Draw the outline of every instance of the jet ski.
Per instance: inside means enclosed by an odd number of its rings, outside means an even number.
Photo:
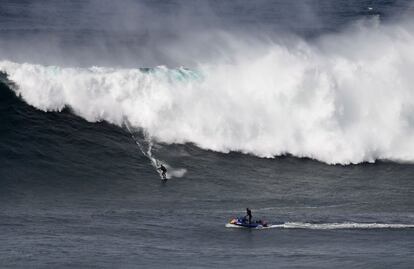
[[[265,221],[261,220],[251,221],[253,222],[249,223],[246,217],[239,217],[231,220],[230,221],[226,226],[227,227],[232,227],[251,228],[264,228],[269,227],[269,224]]]

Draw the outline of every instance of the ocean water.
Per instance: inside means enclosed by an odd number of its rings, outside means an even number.
[[[414,83],[411,73],[414,68],[414,29],[412,1],[281,1],[67,1],[4,0],[0,5],[0,268],[320,268],[412,268],[414,263]],[[273,224],[270,228],[251,230],[225,227],[231,218],[244,215],[246,206],[251,208],[254,216]],[[168,169],[168,182],[162,182],[155,167],[162,162]]]

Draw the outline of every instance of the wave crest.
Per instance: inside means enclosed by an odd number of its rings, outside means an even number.
[[[340,34],[323,37],[311,44],[301,40],[288,46],[274,43],[257,46],[257,51],[246,52],[244,45],[235,51],[230,62],[223,60],[200,64],[195,70],[160,67],[152,69],[84,68],[67,68],[0,61],[0,70],[7,72],[10,80],[17,84],[16,93],[31,105],[44,111],[57,111],[69,106],[73,112],[89,121],[106,121],[121,126],[127,120],[133,127],[142,128],[153,138],[166,143],[193,143],[202,148],[223,152],[236,151],[252,154],[262,157],[272,157],[285,154],[316,159],[331,164],[348,164],[383,159],[414,162],[414,79],[411,73],[414,68],[414,37],[411,27],[370,25]]]

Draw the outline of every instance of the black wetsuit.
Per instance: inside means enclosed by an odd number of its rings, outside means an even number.
[[[249,224],[251,224],[252,217],[251,210],[248,208],[246,208],[246,211],[247,215],[246,215],[248,218]]]
[[[163,171],[162,172],[162,176],[165,181],[167,179],[166,174],[167,170],[162,164],[159,168],[159,170]]]

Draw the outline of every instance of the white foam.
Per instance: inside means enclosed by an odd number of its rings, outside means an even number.
[[[342,34],[326,36],[310,44],[300,40],[286,45],[262,42],[256,46],[234,48],[232,55],[200,64],[195,71],[158,67],[148,73],[139,69],[98,68],[66,68],[0,61],[0,66],[18,86],[17,93],[29,104],[44,111],[58,111],[68,106],[78,115],[89,121],[106,121],[122,126],[125,119],[134,127],[143,129],[153,138],[166,143],[182,143],[191,142],[202,148],[223,152],[238,151],[262,157],[271,157],[288,153],[296,156],[313,158],[331,164],[337,163],[345,164],[384,159],[414,162],[414,64],[414,33],[412,25],[383,26],[374,23],[367,26],[362,25]],[[228,36],[232,43],[244,43],[236,37]]]
[[[348,229],[403,229],[414,228],[414,224],[400,224],[396,223],[392,224],[382,223],[355,223],[351,222],[345,223],[322,223],[314,224],[316,223],[294,222],[286,222],[286,223],[270,225],[271,226],[256,228],[259,229],[269,229],[273,228],[294,229],[302,229],[321,230],[325,230]],[[244,227],[228,223],[225,226],[228,228],[244,228]]]
[[[159,168],[161,164],[165,166],[168,171],[165,176],[168,179],[175,177],[179,178],[184,176],[187,170],[183,168],[175,168],[168,164],[164,161],[156,158],[152,153],[153,143],[151,137],[144,133],[143,141],[139,141],[134,132],[130,127],[128,122],[125,122],[125,127],[130,133],[136,144],[140,150],[143,155],[149,159],[153,167],[158,173],[161,179],[163,180],[165,179],[161,172]]]
[[[230,228],[245,228],[241,226],[228,223],[225,225],[225,227]]]
[[[377,223],[355,223],[351,222],[347,223],[324,223],[316,224],[312,223],[294,222],[289,222],[282,224],[272,225],[269,227],[274,228],[299,229],[309,229],[322,230],[345,229],[397,229],[414,228],[414,224],[401,224],[395,223],[397,224]]]

